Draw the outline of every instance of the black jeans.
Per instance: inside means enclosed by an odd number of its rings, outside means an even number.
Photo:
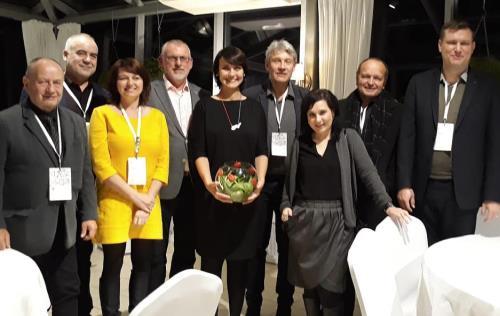
[[[229,316],[239,316],[241,312],[244,300],[245,288],[247,277],[248,260],[230,260],[226,262],[227,266],[227,286],[229,302]],[[221,277],[222,268],[224,260],[225,259],[201,257],[201,270]]]
[[[196,259],[195,254],[195,240],[194,217],[194,192],[192,183],[189,176],[184,176],[180,190],[177,196],[173,199],[166,200],[162,198],[161,203],[163,231],[163,239],[160,251],[156,255],[154,261],[158,263],[153,274],[155,279],[160,280],[159,286],[166,280],[166,268],[167,260],[166,253],[168,246],[169,231],[171,219],[173,218],[174,224],[174,249],[169,276],[171,277],[181,271],[193,268]]]
[[[153,258],[153,254],[161,244],[161,240],[131,239],[131,253],[132,269],[129,284],[129,312],[143,299],[154,290],[150,284]],[[103,316],[111,316],[120,315],[119,309],[120,303],[120,276],[126,244],[120,243],[118,244],[104,244],[103,247],[104,258],[102,275],[100,279],[99,290]]]
[[[424,200],[416,205],[415,215],[424,223],[427,233],[429,246],[444,239],[470,234],[474,234],[475,230],[476,218],[478,209],[461,209],[457,204],[452,180],[443,181],[430,179],[427,184],[427,188]]]
[[[81,222],[79,219],[77,222],[77,228],[76,245],[75,243],[77,258],[78,274],[80,281],[80,293],[78,299],[78,316],[89,316],[93,307],[93,304],[89,286],[90,284],[91,256],[93,250],[93,246],[92,241],[87,241],[83,240],[80,236],[81,232]]]
[[[262,245],[257,250],[257,256],[249,263],[249,275],[246,296],[246,301],[248,306],[247,315],[260,315],[260,311],[262,303],[262,292],[264,288],[266,253],[266,249],[269,243],[272,224],[272,215],[275,214],[275,222],[276,240],[278,248],[278,271],[276,287],[278,310],[278,315],[289,315],[291,306],[293,302],[293,295],[295,287],[289,283],[287,279],[288,261],[288,238],[286,234],[283,230],[283,224],[281,220],[280,207],[284,182],[284,177],[266,179],[265,184],[260,196],[260,202],[265,208],[266,220]]]

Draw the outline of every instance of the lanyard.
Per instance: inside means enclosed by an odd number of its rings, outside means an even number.
[[[90,105],[93,94],[93,89],[91,89],[87,102],[85,109],[83,109],[82,105],[74,94],[69,87],[65,81],[63,84],[65,89],[73,99],[76,103],[81,111],[83,115],[83,118],[86,119],[86,113]]]
[[[281,122],[282,119],[285,102],[288,91],[288,88],[287,88],[282,96],[281,107],[279,114],[278,111],[278,101],[274,95],[273,96],[275,104],[275,111],[277,120],[278,128],[278,132],[280,132]]]
[[[443,122],[446,123],[448,115],[449,109],[451,102],[452,98],[453,98],[456,91],[456,89],[458,85],[458,81],[454,84],[452,86],[452,90],[450,94],[450,96],[448,99],[448,89],[449,85],[445,79],[444,82],[445,88],[444,93],[444,97],[445,105]]]
[[[363,132],[364,125],[366,117],[366,113],[368,108],[368,106],[364,107],[361,106],[360,121],[360,131]]]
[[[43,132],[49,143],[56,154],[58,158],[59,164],[59,168],[63,167],[62,166],[62,156],[61,158],[62,152],[62,151],[61,130],[59,112],[57,108],[57,115],[58,135],[58,150],[57,150],[53,141],[51,137],[43,124],[38,116],[35,113],[35,117]]]
[[[139,151],[140,145],[141,119],[142,108],[140,105],[138,108],[138,122],[137,133],[134,129],[124,108],[120,105],[120,109],[126,121],[133,136],[134,141],[135,145],[135,157],[137,158]]]

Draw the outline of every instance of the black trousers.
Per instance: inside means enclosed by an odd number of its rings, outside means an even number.
[[[80,281],[78,276],[76,251],[74,246],[68,249],[64,248],[65,232],[65,228],[64,211],[60,208],[56,234],[52,248],[48,253],[32,257],[42,272],[52,306],[52,316],[78,315],[78,298],[80,286]]]
[[[157,255],[155,261],[159,262],[157,271],[154,272],[155,277],[163,282],[166,278],[166,267],[167,261],[166,252],[168,247],[168,243],[170,223],[173,217],[174,225],[174,249],[169,276],[171,277],[181,271],[193,268],[196,259],[195,254],[195,240],[194,217],[194,191],[190,176],[184,176],[179,194],[173,199],[165,200],[161,200],[163,231],[163,236],[162,247]]]
[[[256,315],[260,315],[260,311],[262,303],[262,292],[264,288],[266,253],[266,249],[269,243],[272,224],[272,215],[275,214],[275,224],[276,240],[278,248],[278,270],[276,288],[278,308],[277,315],[290,315],[295,287],[289,283],[287,279],[288,261],[288,239],[283,229],[283,224],[281,220],[280,207],[284,182],[284,177],[267,178],[265,184],[260,196],[260,205],[265,206],[266,220],[264,230],[264,234],[261,245],[257,250],[257,255],[249,264],[249,275],[246,296],[246,301],[248,306],[247,315],[251,316]]]
[[[229,316],[239,316],[241,312],[243,304],[247,277],[248,260],[226,260],[227,268],[227,284],[229,303]],[[224,260],[225,259],[201,257],[201,270],[221,277],[222,268]]]
[[[155,289],[151,282],[151,274],[153,262],[153,255],[161,245],[161,240],[131,239],[131,253],[132,269],[129,284],[129,312],[141,301]],[[120,274],[123,263],[123,259],[125,251],[126,243],[120,243],[118,244],[103,244],[103,250],[104,256],[103,269],[99,285],[99,291],[103,316],[116,316],[120,315],[119,307],[120,305]]]
[[[424,200],[416,205],[415,215],[423,222],[426,228],[429,245],[445,239],[470,234],[474,234],[477,213],[478,209],[461,209],[457,203],[452,180],[447,180],[443,181],[430,179],[427,185],[427,189]]]
[[[78,271],[78,275],[80,280],[80,293],[78,299],[78,316],[89,316],[93,307],[92,296],[91,298],[90,287],[91,257],[93,249],[93,245],[91,241],[87,241],[83,240],[80,236],[81,232],[81,221],[78,219],[77,224],[76,249]]]

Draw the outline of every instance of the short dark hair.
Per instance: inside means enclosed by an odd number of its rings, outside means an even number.
[[[125,71],[139,75],[143,81],[143,90],[140,95],[139,100],[139,104],[143,105],[148,100],[150,91],[150,77],[144,66],[137,59],[133,58],[122,58],[124,59],[119,59],[112,65],[107,85],[108,90],[111,94],[110,101],[111,104],[118,105],[121,97],[117,89],[117,84],[118,74],[120,70],[125,70]]]
[[[454,31],[463,30],[467,29],[471,31],[474,42],[475,33],[468,22],[464,20],[451,20],[442,25],[439,36],[440,41],[441,40],[445,37],[444,36],[446,30],[450,30]]]
[[[339,106],[339,102],[336,96],[330,91],[326,89],[316,89],[308,93],[303,99],[301,107],[301,136],[306,137],[312,137],[313,131],[308,123],[308,119],[307,112],[312,108],[315,103],[319,101],[324,100],[334,115],[334,119],[331,132],[334,136],[334,140],[337,140],[341,128],[338,120],[337,119],[340,115]]]
[[[228,46],[219,51],[214,60],[212,69],[216,82],[219,87],[221,86],[221,82],[218,76],[219,66],[221,57],[223,58],[229,63],[233,65],[242,66],[245,74],[247,73],[248,67],[247,69],[246,57],[245,53],[237,47],[232,46]],[[244,85],[245,79],[243,77],[243,81],[240,86]]]

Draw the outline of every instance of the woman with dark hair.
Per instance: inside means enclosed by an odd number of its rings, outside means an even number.
[[[97,180],[99,210],[98,215],[98,233],[95,240],[102,244],[104,256],[103,269],[99,286],[100,299],[103,315],[119,315],[120,275],[127,240],[131,239],[131,253],[132,269],[129,286],[129,312],[158,285],[150,281],[154,249],[161,246],[162,232],[161,210],[158,192],[168,179],[168,132],[165,118],[161,111],[143,105],[148,98],[150,78],[144,67],[134,58],[119,59],[111,68],[108,88],[111,94],[110,104],[95,109],[91,117],[89,133],[93,167]]]
[[[289,237],[289,261],[288,278],[291,283],[304,288],[303,295],[307,316],[322,316],[343,315],[343,295],[346,284],[347,262],[347,253],[355,234],[356,218],[354,203],[356,195],[356,185],[358,178],[366,187],[376,204],[385,210],[394,221],[403,226],[409,219],[407,211],[394,207],[368,155],[361,139],[354,129],[341,129],[335,122],[335,117],[339,115],[338,99],[329,91],[321,89],[312,91],[303,99],[301,120],[302,125],[301,134],[294,144],[291,156],[290,169],[286,180],[281,207],[283,222],[286,222],[286,230]]]
[[[199,101],[193,112],[188,133],[188,152],[190,162],[198,172],[191,172],[197,185],[196,230],[196,250],[201,256],[201,270],[220,276],[224,260],[227,260],[227,280],[230,315],[240,315],[243,303],[248,262],[255,254],[263,226],[264,215],[257,212],[256,202],[264,183],[267,166],[267,127],[264,111],[258,103],[242,95],[241,88],[247,68],[245,54],[237,47],[226,47],[217,54],[213,66],[215,79],[221,90],[217,95]],[[218,168],[228,161],[248,162],[255,165],[258,178],[255,190],[244,203],[233,203],[228,195],[218,192],[214,179]]]

